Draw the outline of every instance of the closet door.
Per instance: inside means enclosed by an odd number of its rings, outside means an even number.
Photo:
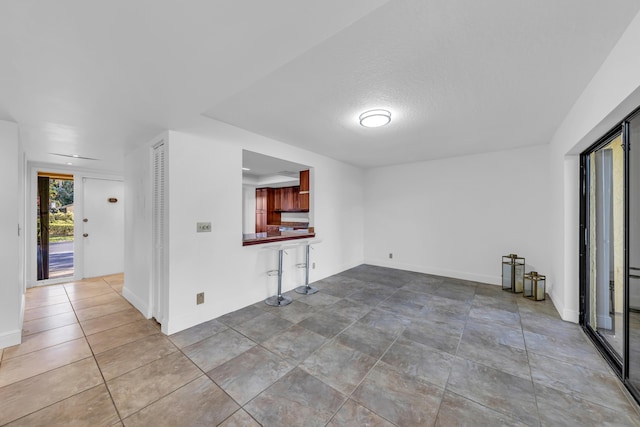
[[[152,223],[153,252],[152,265],[152,287],[151,291],[152,295],[151,299],[152,303],[152,315],[158,323],[162,324],[166,314],[167,282],[167,268],[168,260],[166,247],[167,233],[168,226],[166,221],[167,217],[166,189],[165,185],[166,171],[166,163],[165,146],[164,142],[160,142],[153,147],[153,158]]]

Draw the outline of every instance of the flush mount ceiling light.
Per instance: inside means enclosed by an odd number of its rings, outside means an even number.
[[[242,167],[242,170],[245,171],[250,171],[251,169],[246,167]]]
[[[359,116],[359,121],[362,126],[371,128],[380,127],[388,124],[391,120],[391,114],[389,111],[381,109],[373,109],[375,110],[370,110],[363,113]]]

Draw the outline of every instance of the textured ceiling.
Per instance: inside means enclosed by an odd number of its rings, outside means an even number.
[[[245,129],[361,166],[368,167],[455,156],[548,143],[560,123],[606,57],[640,6],[638,1],[607,2],[575,0],[555,1],[444,1],[404,0],[390,2],[282,67],[208,110],[205,115]],[[392,123],[384,128],[368,129],[360,126],[357,119],[360,113],[371,108],[385,108],[392,112]]]
[[[302,2],[298,0],[119,0],[97,1],[75,0],[1,0],[0,5],[0,119],[19,122],[22,141],[30,160],[63,164],[66,160],[47,153],[66,153],[101,159],[97,161],[74,161],[74,166],[122,170],[124,154],[166,129],[184,129],[203,118],[201,114],[212,105],[253,83],[359,19],[385,2],[381,0],[325,0],[321,2]]]
[[[278,140],[365,167],[445,157],[547,143],[559,124],[640,8],[638,0],[518,0],[376,0],[328,0],[321,2],[236,0],[232,2],[220,0],[113,0],[95,3],[82,0],[3,0],[0,5],[0,119],[17,121],[29,160],[62,164],[69,160],[48,153],[76,154],[101,160],[74,161],[75,165],[121,171],[123,155],[165,129],[187,130],[213,118]],[[392,110],[393,122],[384,128],[364,129],[356,121],[363,110],[380,107]]]

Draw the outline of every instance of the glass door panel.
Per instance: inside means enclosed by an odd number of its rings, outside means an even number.
[[[37,219],[37,277],[39,281],[73,276],[74,272],[74,186],[73,175],[45,172],[38,172]]]
[[[629,380],[636,388],[640,390],[640,116],[637,115],[628,122],[628,132],[631,149],[629,151],[629,183],[628,187],[629,207],[629,265],[628,269],[629,279],[628,309],[629,313],[628,358],[627,363]]]
[[[624,270],[625,196],[624,191],[625,163],[625,155],[622,143],[622,134],[619,133],[598,149],[589,154],[587,161],[588,178],[587,209],[587,223],[588,237],[586,278],[587,282],[587,297],[588,301],[586,323],[604,344],[612,349],[618,359],[622,360],[624,341],[624,326],[623,305],[625,271]]]

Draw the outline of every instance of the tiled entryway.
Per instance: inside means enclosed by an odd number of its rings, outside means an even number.
[[[234,426],[421,426],[494,426],[499,425],[546,426],[605,425],[640,426],[640,416],[619,382],[577,325],[561,321],[551,301],[533,302],[503,291],[499,287],[363,265],[315,283],[322,292],[309,296],[288,293],[296,300],[288,307],[274,308],[260,302],[166,338],[154,322],[145,319],[121,297],[122,275],[28,290],[23,344],[0,351],[0,425],[163,426],[215,425]]]

